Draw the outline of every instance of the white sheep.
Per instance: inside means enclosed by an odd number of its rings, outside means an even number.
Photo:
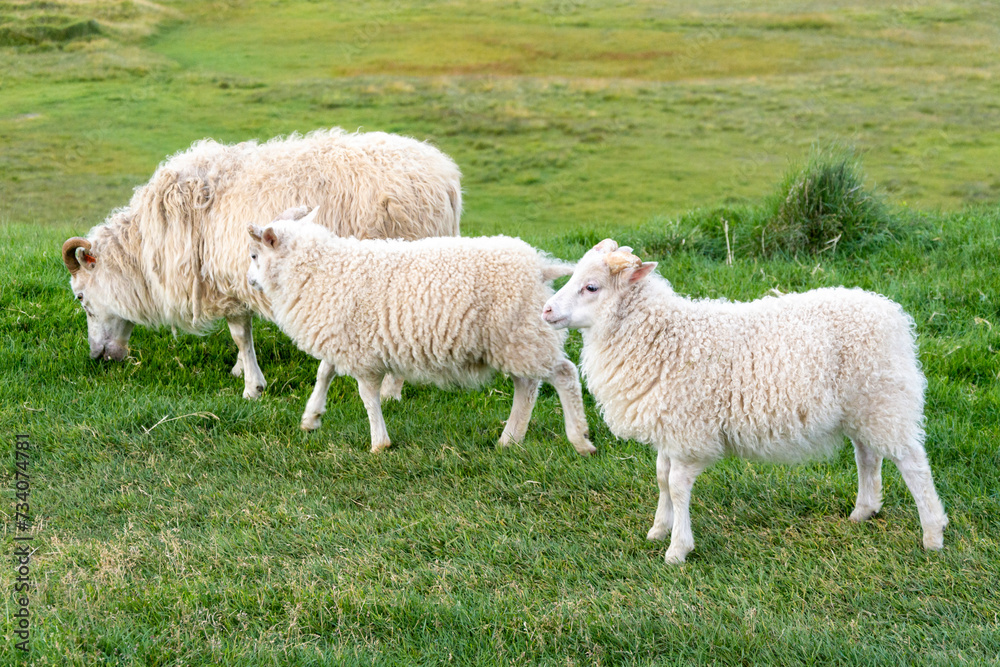
[[[675,294],[667,281],[651,272],[656,263],[643,262],[609,238],[583,256],[568,283],[545,304],[542,317],[555,326],[582,329],[581,371],[613,434],[652,445],[657,451],[658,506],[648,540],[672,536],[665,558],[668,563],[681,563],[694,546],[689,517],[690,492],[697,475],[724,455],[775,462],[794,462],[830,455],[842,447],[844,434],[854,442],[860,486],[851,520],[865,521],[881,509],[881,463],[884,456],[895,463],[917,504],[925,549],[940,549],[948,520],[934,486],[923,443],[923,411],[925,380],[917,362],[912,319],[895,303],[879,295],[857,289],[830,288],[739,303],[716,300],[694,301]]]
[[[246,284],[246,223],[252,220],[269,219],[298,204],[322,207],[319,222],[336,233],[367,238],[414,238],[458,234],[461,209],[460,172],[452,160],[434,147],[411,138],[379,132],[350,134],[336,128],[274,139],[263,143],[251,141],[228,145],[205,139],[162,162],[148,183],[137,188],[128,206],[114,212],[104,223],[93,228],[86,239],[74,236],[63,244],[62,252],[74,294],[86,311],[91,357],[120,360],[128,354],[128,341],[134,324],[170,327],[201,334],[219,318],[226,318],[240,354],[231,373],[244,376],[244,398],[257,398],[267,385],[255,358],[250,313],[269,316],[269,303]],[[387,395],[397,395],[400,387],[387,380]]]
[[[305,352],[321,360],[316,385],[303,414],[302,429],[318,429],[332,376],[353,375],[370,419],[372,453],[391,445],[379,403],[379,384],[388,372],[401,379],[441,386],[479,386],[497,370],[511,375],[514,383],[513,409],[499,441],[502,446],[523,439],[542,379],[555,386],[563,407],[567,436],[581,455],[596,451],[588,439],[580,384],[575,366],[563,354],[564,335],[543,322],[537,313],[552,292],[547,282],[573,269],[548,258],[521,240],[504,237],[478,238],[443,237],[416,241],[343,239],[308,221],[278,220],[263,228],[251,225],[249,284],[262,291],[271,304],[273,321]]]

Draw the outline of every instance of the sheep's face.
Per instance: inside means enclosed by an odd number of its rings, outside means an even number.
[[[74,296],[86,313],[90,358],[97,359],[120,361],[129,354],[128,341],[134,325],[119,314],[120,308],[116,294],[130,288],[121,275],[114,275],[114,267],[108,263],[100,261],[98,253],[89,240],[76,237],[67,240],[63,246],[64,262],[71,274],[70,285]]]
[[[300,206],[286,210],[267,226],[263,228],[253,224],[248,225],[248,230],[251,240],[248,249],[250,262],[246,277],[249,285],[256,290],[272,295],[277,288],[274,262],[277,255],[285,252],[290,242],[294,246],[295,237],[301,235],[302,231],[312,228],[321,229],[314,223],[319,209]]]
[[[249,284],[253,289],[267,293],[272,286],[268,278],[271,274],[269,269],[278,245],[276,232],[270,227],[262,230],[254,225],[250,225],[248,229],[252,239],[248,248],[250,262],[246,277]]]
[[[594,326],[602,312],[606,311],[619,297],[623,290],[647,276],[656,265],[655,261],[644,263],[631,253],[631,248],[625,247],[619,248],[615,241],[607,238],[585,254],[578,264],[567,284],[548,300],[543,309],[542,316],[544,320],[557,328],[568,328],[584,329]]]

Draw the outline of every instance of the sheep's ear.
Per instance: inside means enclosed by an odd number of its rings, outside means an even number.
[[[288,208],[275,218],[275,220],[299,220],[309,213],[310,209],[308,206],[298,206],[296,207]]]
[[[258,226],[253,224],[248,224],[248,232],[251,237],[256,241],[260,242],[262,237],[261,230]]]
[[[629,283],[634,283],[647,277],[653,270],[657,266],[657,262],[644,262],[639,267],[634,270],[629,278]]]
[[[81,246],[75,249],[75,257],[79,266],[86,269],[93,269],[96,265],[96,257]]]
[[[278,242],[278,238],[273,228],[269,227],[264,230],[261,236],[261,241],[272,248],[272,249],[277,247]]]
[[[613,252],[619,248],[617,242],[612,239],[605,239],[601,241],[601,242],[594,246],[593,250],[603,253]]]
[[[315,222],[318,215],[318,207],[316,207],[299,219],[299,222]]]

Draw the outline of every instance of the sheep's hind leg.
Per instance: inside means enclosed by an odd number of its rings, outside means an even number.
[[[576,367],[569,359],[563,358],[557,363],[553,372],[548,380],[557,390],[563,410],[567,437],[580,455],[591,455],[597,451],[588,438],[589,431],[582,399],[582,392]]]
[[[670,496],[673,508],[673,527],[670,545],[665,555],[665,562],[669,564],[675,564],[684,562],[688,553],[694,548],[694,541],[691,529],[689,508],[692,488],[697,476],[705,469],[706,464],[699,462],[680,462],[672,459],[668,476]]]
[[[404,382],[402,378],[399,378],[391,374],[387,374],[382,381],[380,392],[380,398],[383,400],[393,399],[401,402],[401,394]]]
[[[321,361],[317,373],[316,383],[305,408],[300,425],[302,430],[311,431],[318,429],[321,425],[321,418],[324,413],[330,384],[335,374],[333,366],[325,361]]]
[[[237,376],[243,374],[245,386],[243,396],[248,399],[256,399],[261,395],[267,384],[260,368],[257,363],[252,336],[252,321],[250,313],[226,318],[232,336],[239,350],[237,365],[232,369],[232,373]],[[237,366],[241,369],[238,373]]]
[[[923,532],[923,547],[928,550],[937,550],[943,548],[943,531],[949,521],[935,489],[925,451],[920,446],[913,446],[904,455],[893,459],[916,503]]]
[[[671,467],[670,459],[665,451],[658,451],[656,466],[656,474],[659,490],[658,504],[654,519],[653,525],[647,533],[647,540],[662,540],[671,532],[673,519],[673,509],[670,494],[669,476]]]
[[[530,379],[512,375],[514,390],[512,409],[499,441],[499,446],[508,446],[513,443],[522,441],[526,432],[537,396],[540,380]]]
[[[376,453],[389,447],[391,445],[381,409],[380,386],[384,376],[373,376],[365,378],[357,377],[359,393],[367,411],[369,419],[371,436],[371,452]]]
[[[881,474],[882,456],[856,439],[852,439],[855,449],[855,456],[858,472],[858,492],[855,507],[849,518],[857,522],[866,521],[879,512],[882,506],[882,487]]]

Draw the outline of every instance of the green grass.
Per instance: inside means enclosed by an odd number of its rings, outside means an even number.
[[[841,3],[821,11],[802,1],[760,7],[670,3],[496,3],[484,17],[473,3],[223,3],[105,4],[88,14],[79,3],[49,3],[44,12],[99,22],[100,35],[0,48],[0,380],[0,428],[12,451],[2,472],[7,554],[12,548],[13,433],[32,435],[33,664],[932,664],[1000,663],[1000,364],[998,114],[995,89],[1000,11],[992,2]],[[464,169],[466,234],[514,232],[561,257],[573,259],[608,234],[632,246],[685,294],[738,299],[840,284],[874,289],[898,301],[915,317],[927,387],[927,451],[950,520],[942,553],[923,552],[915,507],[895,468],[886,464],[884,511],[864,526],[849,521],[857,479],[850,448],[831,461],[791,468],[724,461],[698,479],[691,507],[697,548],[681,568],[662,564],[666,544],[645,542],[657,498],[652,451],[612,437],[586,396],[597,456],[583,460],[565,440],[556,395],[543,388],[524,445],[496,449],[513,388],[503,377],[475,393],[410,386],[384,410],[394,447],[380,456],[369,455],[367,419],[351,379],[334,381],[322,429],[309,435],[297,428],[317,367],[270,324],[257,324],[257,351],[270,386],[258,403],[241,399],[242,382],[228,375],[236,351],[223,326],[202,338],[138,328],[126,364],[101,364],[87,359],[84,315],[72,300],[58,250],[65,237],[83,233],[126,199],[165,156],[206,135],[233,142],[326,125],[395,131],[433,140]],[[816,146],[841,142],[859,151],[864,189],[885,199],[893,236],[835,252],[757,253],[752,231],[770,214],[783,177]],[[13,568],[0,568],[5,617],[0,665],[19,661],[12,636]],[[0,3],[0,26],[31,19],[38,3]]]

